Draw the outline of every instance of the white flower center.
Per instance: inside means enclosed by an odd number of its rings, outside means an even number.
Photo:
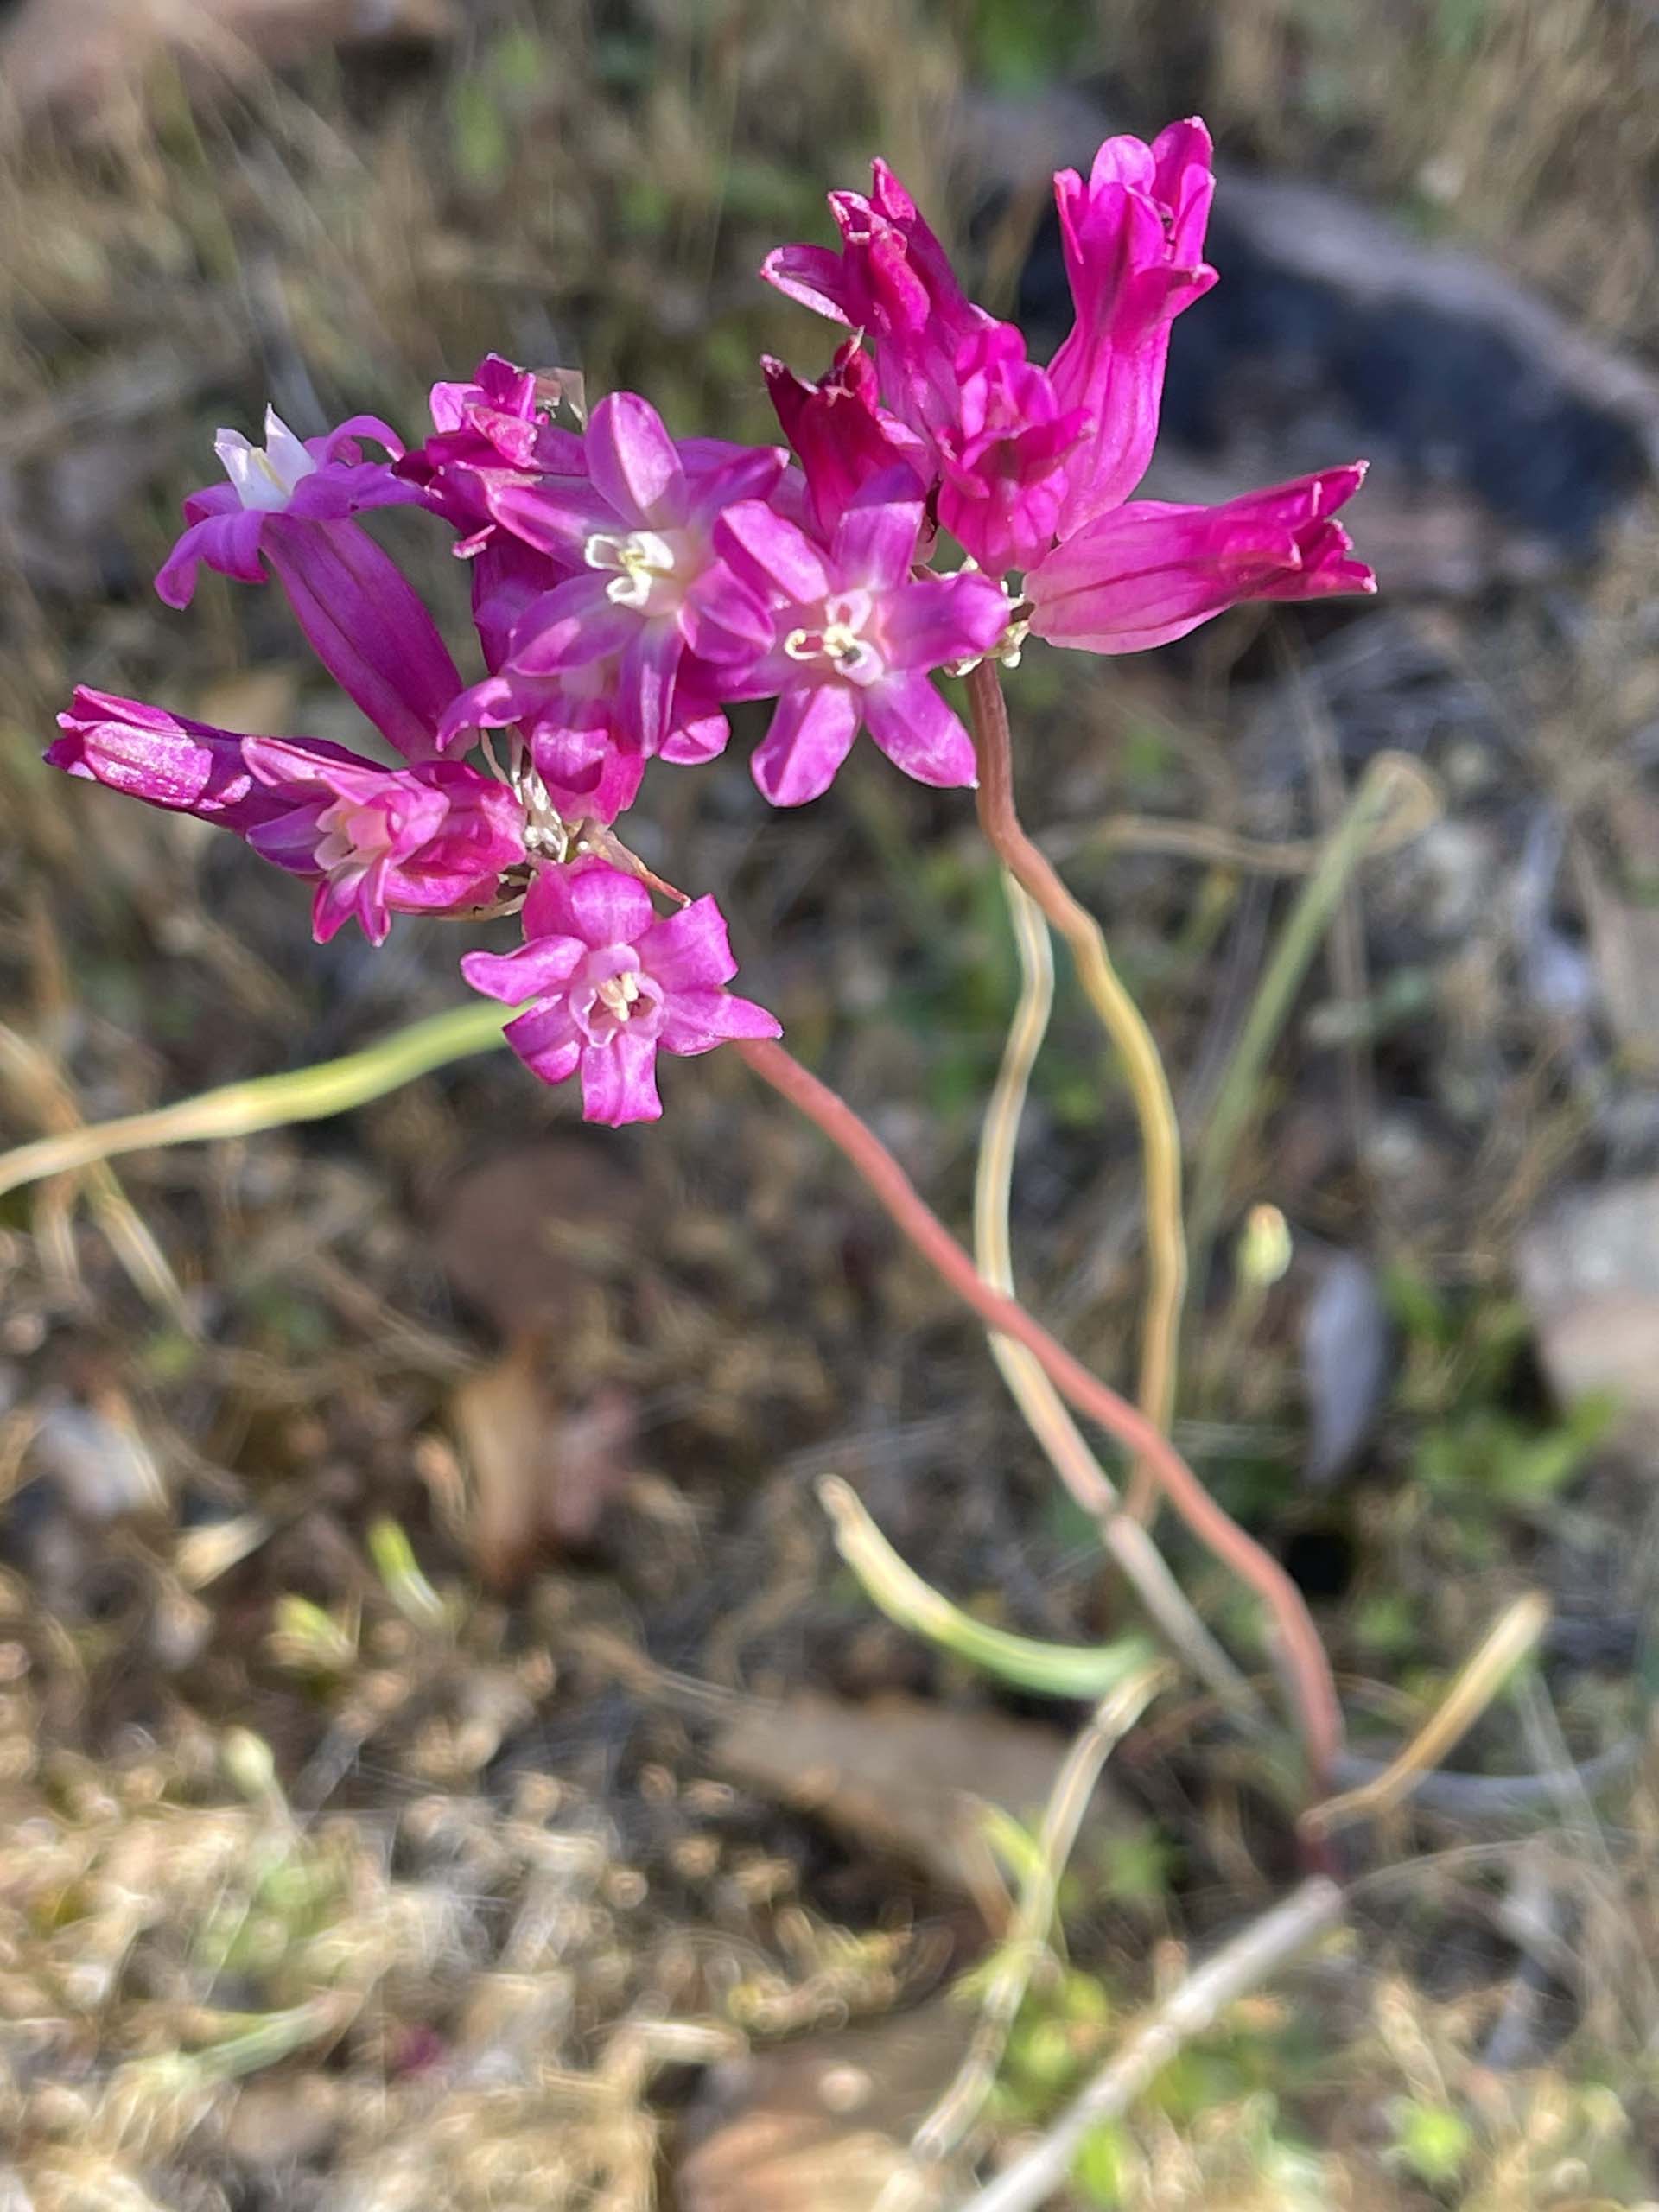
[[[238,431],[221,428],[214,439],[215,452],[244,508],[271,512],[285,511],[300,480],[315,471],[318,463],[272,408],[266,409],[264,448],[256,447]]]
[[[613,572],[605,594],[613,604],[639,610],[646,607],[654,585],[672,576],[676,569],[676,550],[664,536],[652,531],[639,531],[626,534],[594,533],[587,539],[583,550],[584,563],[592,569]]]
[[[826,664],[844,680],[862,688],[878,682],[887,671],[879,650],[863,633],[874,604],[869,592],[855,591],[830,597],[823,602],[822,625],[817,628],[799,627],[785,634],[782,648],[789,658],[805,664]]]
[[[637,970],[630,970],[601,982],[597,988],[597,997],[620,1023],[626,1021],[633,1007],[640,998],[640,976]]]

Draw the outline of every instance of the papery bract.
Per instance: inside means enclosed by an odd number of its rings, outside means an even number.
[[[467,980],[483,994],[522,1010],[504,1033],[526,1065],[544,1082],[556,1084],[580,1071],[585,1120],[614,1126],[661,1116],[654,1064],[659,1051],[695,1057],[732,1038],[776,1038],[781,1027],[766,1009],[723,988],[737,971],[724,921],[713,899],[702,898],[665,919],[658,918],[644,884],[601,861],[589,857],[539,874],[524,906],[525,944],[505,956],[471,953],[461,963]]]
[[[1141,651],[1177,639],[1236,602],[1256,599],[1295,600],[1376,589],[1370,568],[1351,557],[1351,540],[1332,516],[1360,487],[1366,465],[1357,462],[1248,494],[1214,507],[1153,502],[1133,502],[1099,517],[1064,542],[1024,578],[1033,633],[1058,645],[1107,654]]]
[[[1075,455],[1058,534],[1065,536],[1092,515],[1126,500],[1146,472],[1156,436],[1173,319],[1213,286],[1217,273],[1201,258],[1213,188],[1211,140],[1203,124],[1194,118],[1167,127],[1150,146],[1132,136],[1108,139],[1098,149],[1087,183],[1073,170],[1056,175],[1055,191],[1065,267],[1076,310],[1075,325],[1048,366],[1058,406],[1086,408],[1095,421],[1094,436]]]
[[[715,537],[733,565],[773,598],[779,642],[750,676],[753,696],[778,696],[778,707],[752,763],[757,785],[775,805],[798,805],[827,790],[861,726],[903,772],[926,784],[963,786],[976,780],[971,739],[929,679],[929,671],[988,651],[1005,632],[1009,608],[1000,586],[976,571],[912,577],[911,569],[924,516],[920,501],[905,495],[909,479],[899,473],[873,481],[842,515],[827,550],[760,501],[740,502],[721,518]]]

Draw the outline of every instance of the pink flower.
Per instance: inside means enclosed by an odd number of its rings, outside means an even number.
[[[262,582],[267,564],[284,588],[302,631],[324,666],[398,752],[412,760],[433,757],[437,723],[461,682],[432,619],[395,563],[350,517],[364,507],[415,501],[420,492],[394,478],[389,465],[364,463],[356,439],[372,435],[396,455],[404,449],[393,433],[374,417],[357,416],[322,439],[302,442],[269,410],[266,448],[256,448],[238,433],[222,429],[214,442],[231,481],[190,494],[183,503],[188,526],[156,580],[159,595],[176,608],[189,603],[201,563],[243,582]]]
[[[613,658],[558,667],[543,676],[509,664],[458,696],[439,734],[446,746],[467,732],[512,727],[522,732],[546,802],[567,825],[583,819],[608,825],[634,801],[648,756],[620,726],[616,712],[617,665]],[[665,760],[682,765],[702,764],[722,751],[729,734],[725,716],[713,702],[698,700],[684,683],[677,685],[673,726],[657,751]]]
[[[265,858],[293,874],[319,880],[313,918],[318,942],[325,942],[353,914],[372,943],[384,941],[392,912],[465,912],[494,900],[502,873],[523,860],[522,807],[506,787],[463,765],[436,761],[393,772],[324,741],[238,735],[133,701],[80,689],[46,758],[50,764],[166,810],[188,813],[234,831]]]
[[[1090,517],[1128,498],[1146,471],[1155,440],[1173,319],[1213,286],[1217,273],[1201,258],[1213,187],[1211,141],[1203,124],[1195,118],[1168,126],[1150,146],[1130,136],[1109,139],[1098,149],[1087,185],[1074,170],[1056,175],[1055,191],[1066,269],[1076,309],[1076,323],[1048,368],[1058,406],[1088,409],[1096,432],[1072,459],[1071,495],[1060,520],[1059,534],[1065,537]]]
[[[923,441],[877,404],[875,366],[855,337],[837,349],[830,370],[815,384],[809,384],[776,359],[764,357],[761,366],[779,423],[804,471],[807,518],[818,537],[828,539],[846,507],[872,479],[904,466],[914,474],[916,496],[921,498],[932,469]]]
[[[1051,543],[1069,488],[1069,470],[1080,445],[1085,448],[1091,419],[1086,408],[1059,409],[1048,375],[1026,359],[1023,340],[1012,325],[988,323],[965,340],[956,359],[958,417],[936,441],[943,477],[938,499],[938,518],[982,567],[995,574],[1030,566]]]
[[[543,387],[536,374],[491,353],[480,362],[471,382],[436,384],[429,400],[435,431],[420,448],[398,457],[393,470],[432,511],[444,517],[461,535],[455,552],[469,558],[497,534],[490,503],[494,493],[507,486],[531,483],[547,474],[580,474],[584,466],[581,437],[546,420]]]
[[[503,873],[524,860],[522,805],[505,786],[463,764],[439,760],[396,771],[304,741],[249,736],[242,741],[243,757],[257,779],[283,801],[283,812],[249,830],[248,842],[263,857],[297,874],[319,877],[313,909],[314,937],[326,944],[349,918],[356,918],[371,944],[385,942],[393,912],[465,913],[495,900]]]
[[[861,727],[906,774],[936,785],[972,785],[976,760],[969,735],[927,678],[929,671],[988,651],[1007,629],[1007,605],[1000,586],[976,572],[912,576],[924,510],[906,471],[874,480],[842,514],[827,551],[760,500],[742,501],[728,509],[716,527],[716,541],[734,569],[772,599],[779,641],[749,677],[749,696],[779,696],[770,728],[753,758],[756,783],[774,805],[798,805],[826,791]]]
[[[886,403],[912,429],[929,438],[957,422],[957,360],[964,343],[995,321],[966,298],[940,243],[886,162],[875,161],[870,197],[840,190],[829,195],[831,212],[842,236],[842,251],[797,244],[776,249],[764,262],[760,275],[788,296],[870,339],[874,346]]]
[[[504,1033],[531,1071],[551,1085],[580,1071],[585,1120],[613,1126],[661,1117],[654,1063],[659,1051],[695,1057],[732,1038],[776,1038],[781,1027],[766,1009],[723,988],[736,972],[725,923],[713,899],[703,897],[664,920],[657,918],[643,883],[589,856],[539,874],[523,909],[526,944],[505,956],[470,953],[461,963],[466,980],[486,995],[522,1009]]]
[[[1176,639],[1236,602],[1255,599],[1294,600],[1376,590],[1376,577],[1365,563],[1350,557],[1352,541],[1332,516],[1359,489],[1366,466],[1357,462],[1241,497],[1215,507],[1138,501],[1100,516],[1065,541],[1025,578],[1032,632],[1060,645],[1111,655],[1141,650]]]
[[[627,747],[648,758],[661,749],[675,725],[675,688],[683,663],[694,657],[709,674],[703,688],[721,690],[728,671],[744,671],[770,644],[772,631],[763,600],[734,576],[712,545],[714,519],[732,500],[766,497],[779,481],[787,458],[780,449],[752,450],[695,440],[676,446],[649,403],[632,393],[613,393],[594,407],[584,442],[585,473],[508,486],[492,494],[492,511],[499,523],[531,547],[575,572],[527,609],[514,629],[508,669],[526,675],[548,677],[615,657],[616,726]]]

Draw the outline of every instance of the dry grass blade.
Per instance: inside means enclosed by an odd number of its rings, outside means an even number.
[[[1143,1321],[1138,1402],[1150,1423],[1167,1435],[1173,1413],[1179,1335],[1187,1280],[1187,1255],[1183,1219],[1183,1163],[1180,1132],[1162,1059],[1141,1011],[1116,974],[1101,926],[1066,887],[1019,821],[1014,800],[1008,715],[996,664],[982,661],[967,677],[970,715],[980,775],[977,805],[981,830],[1005,867],[1068,943],[1082,988],[1121,1062],[1134,1101],[1141,1146],[1148,1278]],[[1144,1461],[1132,1473],[1128,1503],[1136,1518],[1146,1518],[1158,1487]]]
[[[1433,787],[1421,765],[1402,754],[1383,753],[1374,759],[1294,907],[1263,975],[1223,1077],[1198,1153],[1190,1227],[1193,1284],[1201,1292],[1211,1249],[1224,1205],[1228,1176],[1243,1140],[1261,1109],[1262,1076],[1306,974],[1337,912],[1351,877],[1399,809],[1406,808],[1415,831],[1424,827],[1434,807]]]
[[[157,1243],[101,1155],[94,1150],[72,1166],[84,1168],[87,1199],[118,1261],[142,1296],[187,1334],[194,1335],[197,1325],[182,1288]],[[0,1024],[0,1071],[14,1090],[27,1100],[38,1117],[60,1135],[33,1148],[48,1152],[55,1141],[73,1148],[95,1134],[82,1120],[67,1082],[48,1054],[32,1040]]]
[[[1432,1778],[1438,1762],[1486,1710],[1519,1663],[1535,1648],[1550,1620],[1551,1606],[1542,1593],[1530,1592],[1507,1609],[1466,1662],[1428,1722],[1381,1774],[1311,1808],[1302,1821],[1306,1831],[1320,1837],[1374,1814],[1383,1812],[1409,1797],[1419,1783]]]

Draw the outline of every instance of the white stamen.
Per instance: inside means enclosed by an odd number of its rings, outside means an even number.
[[[641,531],[626,534],[594,533],[587,539],[583,550],[584,562],[590,569],[615,572],[607,588],[607,597],[614,604],[639,610],[646,607],[653,585],[674,574],[676,563],[674,547],[657,531]]]
[[[839,677],[861,688],[875,683],[887,672],[880,652],[861,634],[874,607],[869,593],[854,592],[831,597],[823,603],[824,621],[821,629],[797,628],[785,635],[782,647],[786,657],[801,664],[829,663]]]
[[[604,981],[598,987],[597,996],[619,1021],[626,1021],[640,995],[640,978],[637,971],[630,970]]]

